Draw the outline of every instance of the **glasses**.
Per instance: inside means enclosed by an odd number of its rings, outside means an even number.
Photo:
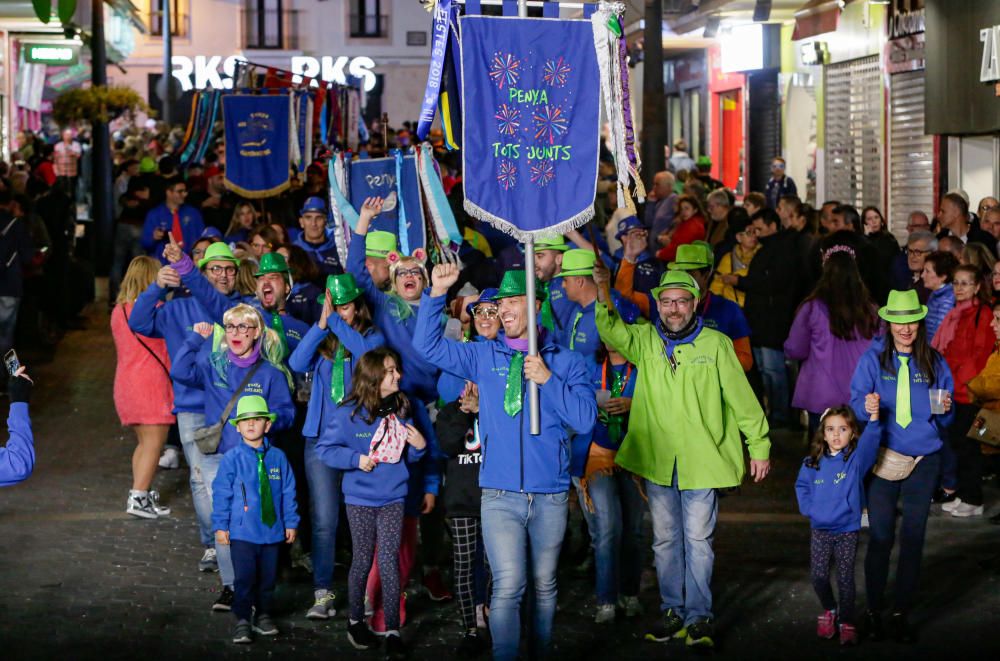
[[[472,311],[474,316],[489,319],[494,319],[499,317],[499,311],[496,305],[476,305]]]
[[[969,287],[973,287],[977,284],[972,281],[967,281],[953,280],[953,287],[963,287],[961,288]]]
[[[911,248],[907,248],[905,252],[908,255],[921,256],[925,256],[931,253],[932,251],[928,249],[923,250]]]
[[[227,333],[237,332],[244,335],[249,335],[252,330],[257,328],[258,326],[241,323],[236,325],[229,323],[231,324],[225,324],[224,328]]]
[[[664,308],[670,309],[671,308],[687,308],[693,303],[694,299],[693,297],[685,297],[687,298],[673,299],[658,299],[659,305]]]
[[[404,277],[409,276],[421,277],[423,274],[423,270],[419,268],[413,268],[405,270],[400,270],[396,272],[396,278]]]
[[[206,271],[216,276],[224,273],[228,275],[235,275],[238,269],[234,266],[226,266],[214,265],[206,268]]]

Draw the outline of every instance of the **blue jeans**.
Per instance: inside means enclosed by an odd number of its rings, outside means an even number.
[[[641,553],[643,500],[632,474],[621,469],[610,474],[594,473],[587,482],[587,491],[594,510],[590,511],[578,479],[574,478],[581,507],[591,538],[595,555],[596,577],[596,593],[598,605],[616,604],[620,593],[626,596],[638,596],[642,568]]]
[[[568,492],[549,494],[522,493],[490,489],[482,489],[481,510],[484,541],[494,580],[490,614],[490,627],[493,643],[493,661],[512,661],[517,658],[520,639],[520,604],[526,588],[530,568],[535,590],[534,613],[535,652],[539,659],[546,655],[551,638],[553,620],[556,608],[558,559],[566,527],[568,511]]]
[[[780,424],[787,423],[790,417],[789,408],[789,383],[783,350],[755,346],[752,350],[754,361],[760,371],[770,411],[770,417],[773,422]]]
[[[316,452],[317,438],[305,438],[304,458],[305,472],[309,490],[312,527],[312,555],[314,589],[331,589],[334,571],[335,544],[342,496],[341,485],[342,471],[326,466]]]
[[[277,575],[279,554],[281,543],[267,544],[259,544],[237,540],[231,540],[232,556],[236,572],[234,584],[234,599],[231,610],[238,620],[252,621],[252,613],[255,608],[258,616],[264,614],[270,615],[270,611]]]
[[[662,610],[672,609],[688,625],[699,620],[712,618],[711,581],[714,561],[713,540],[718,508],[717,495],[715,489],[681,490],[677,488],[677,473],[675,465],[671,487],[667,487],[646,481],[645,485],[653,526],[653,543],[654,559],[660,591]]]

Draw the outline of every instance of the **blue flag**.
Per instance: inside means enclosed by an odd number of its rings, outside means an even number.
[[[385,199],[382,213],[373,219],[370,229],[390,232],[396,235],[401,253],[409,255],[417,248],[425,247],[425,224],[415,156],[401,156],[398,163],[395,157],[358,160],[348,163],[347,181],[349,192],[349,200],[354,209],[360,209],[367,197],[379,196]]]
[[[228,188],[247,198],[263,198],[282,192],[289,187],[290,161],[290,134],[289,100],[286,95],[231,95],[222,97],[226,142],[226,158],[225,183]]]
[[[592,219],[597,179],[600,120],[600,79],[591,21],[578,20],[527,19],[508,17],[465,16],[461,20],[462,97],[465,211],[522,241],[528,235],[562,234]]]

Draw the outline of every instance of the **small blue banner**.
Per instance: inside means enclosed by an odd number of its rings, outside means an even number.
[[[424,248],[426,243],[424,215],[415,155],[401,156],[397,176],[397,163],[394,157],[358,160],[347,163],[348,198],[354,209],[360,209],[367,197],[379,196],[385,199],[382,213],[373,219],[370,229],[390,232],[396,235],[401,252],[409,255],[417,248]],[[401,210],[406,229],[405,238],[400,230]]]
[[[289,187],[290,172],[289,125],[289,98],[285,95],[225,95],[222,99],[226,144],[225,184],[229,189],[247,198],[261,198],[281,193]]]

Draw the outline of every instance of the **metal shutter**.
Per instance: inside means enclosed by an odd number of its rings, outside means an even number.
[[[880,206],[882,201],[881,161],[882,155],[881,119],[882,109],[882,92],[879,56],[875,55],[825,67],[825,139],[826,199],[854,205],[859,209],[868,205]]]
[[[892,75],[890,83],[890,111],[889,215],[890,230],[900,238],[905,238],[909,212],[920,210],[933,216],[934,190],[933,136],[925,135],[925,75],[923,70]]]
[[[771,175],[770,168],[772,160],[781,154],[781,103],[776,70],[763,71],[749,74],[749,186],[748,191],[765,191]]]

